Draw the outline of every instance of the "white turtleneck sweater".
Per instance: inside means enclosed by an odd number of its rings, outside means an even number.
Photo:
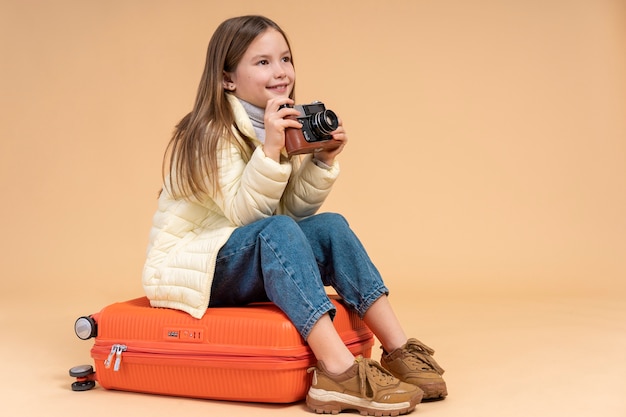
[[[256,135],[258,140],[262,143],[264,143],[265,138],[264,117],[265,109],[256,106],[248,102],[238,98],[239,102],[241,103],[249,117],[251,121]]]

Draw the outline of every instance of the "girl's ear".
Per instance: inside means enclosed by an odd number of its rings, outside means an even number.
[[[224,71],[223,75],[223,79],[222,84],[223,82],[223,88],[228,91],[234,91],[235,89],[235,85],[230,76],[230,74]]]

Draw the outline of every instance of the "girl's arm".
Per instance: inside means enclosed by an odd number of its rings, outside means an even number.
[[[218,181],[221,191],[213,198],[216,204],[232,224],[239,226],[247,224],[270,216],[277,212],[280,200],[285,190],[292,171],[291,164],[277,162],[265,155],[262,147],[258,147],[253,153],[249,160],[242,157],[241,153],[236,147],[231,145],[218,151]]]
[[[306,155],[300,162],[299,166],[293,173],[287,185],[279,206],[279,213],[288,215],[297,220],[313,215],[318,211],[329,194],[335,181],[339,174],[339,165],[336,161],[332,166],[325,166],[314,161],[312,155]]]

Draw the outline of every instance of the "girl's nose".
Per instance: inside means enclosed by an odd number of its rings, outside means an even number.
[[[283,78],[286,76],[286,72],[284,68],[280,65],[277,65],[274,71],[274,74],[275,78]]]

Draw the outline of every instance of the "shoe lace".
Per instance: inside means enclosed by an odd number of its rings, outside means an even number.
[[[441,375],[446,371],[436,362],[432,356],[435,352],[433,349],[416,339],[409,339],[405,347],[405,351],[410,355],[406,359],[421,367],[422,370],[427,371],[434,371]]]
[[[396,381],[396,378],[392,375],[377,362],[371,359],[359,356],[354,360],[359,364],[358,369],[360,384],[361,395],[368,398],[373,398],[375,395],[375,390],[373,389],[373,385],[378,386],[386,386],[392,384]]]

